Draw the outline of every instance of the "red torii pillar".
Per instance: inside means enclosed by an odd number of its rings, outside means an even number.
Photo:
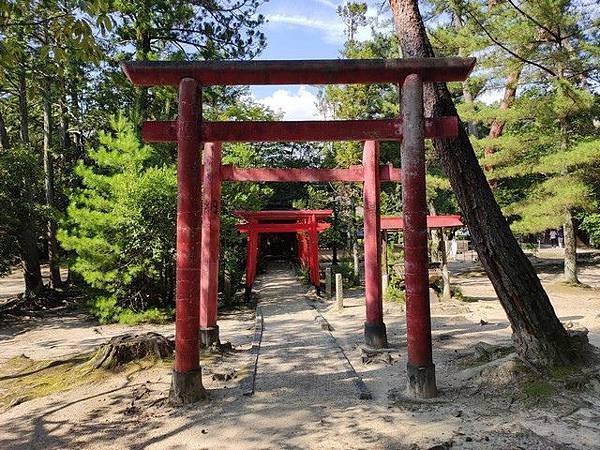
[[[408,379],[408,389],[411,394],[421,398],[429,398],[437,395],[435,368],[432,359],[431,320],[430,316],[428,271],[426,186],[425,177],[424,124],[423,85],[421,76],[414,74],[406,77],[402,87],[402,112],[404,127],[401,156],[402,173],[405,264],[407,342],[408,361],[407,365]]]
[[[250,226],[247,235],[247,254],[245,288],[245,300],[248,301],[251,299],[252,286],[256,275],[256,270],[259,241],[259,234],[254,226],[258,222],[255,220],[249,220],[248,222]]]
[[[379,144],[374,141],[366,141],[364,145],[363,157],[364,177],[363,195],[364,221],[364,253],[365,287],[366,319],[364,326],[365,343],[375,348],[385,348],[387,344],[386,328],[383,319],[382,291],[381,278],[381,246],[380,223],[380,182],[379,159]]]
[[[172,403],[178,404],[189,403],[205,398],[206,394],[202,384],[201,370],[199,366],[198,337],[199,319],[201,214],[200,206],[201,184],[200,143],[201,135],[201,92],[199,83],[191,78],[183,78],[179,84],[177,135],[178,152],[177,165],[177,230],[176,261],[176,302],[175,361],[169,398]]]
[[[319,258],[318,241],[317,220],[314,214],[309,217],[308,222],[310,226],[309,231],[309,271],[311,283],[316,289],[318,295],[320,295],[320,275]]]
[[[204,147],[204,167],[202,201],[202,237],[201,264],[202,268],[200,290],[200,321],[199,333],[201,345],[208,346],[219,342],[219,329],[217,323],[218,282],[220,249],[221,183],[221,142],[215,143],[206,143]]]

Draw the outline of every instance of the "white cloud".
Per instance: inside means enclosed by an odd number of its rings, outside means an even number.
[[[337,44],[343,43],[344,39],[344,31],[343,24],[338,20],[330,21],[297,15],[275,14],[269,14],[267,17],[268,22],[303,27],[307,27],[316,29],[324,33],[324,37],[327,42]]]
[[[336,9],[338,5],[334,2],[329,0],[315,0],[316,2],[326,6],[333,9]]]
[[[277,113],[283,113],[284,120],[315,120],[319,119],[319,113],[317,107],[317,96],[304,86],[299,86],[295,92],[289,89],[278,89],[269,96],[255,100],[270,108]]]

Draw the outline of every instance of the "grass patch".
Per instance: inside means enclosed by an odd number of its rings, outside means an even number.
[[[521,389],[523,394],[528,398],[534,400],[541,400],[546,399],[550,397],[556,393],[556,388],[548,382],[541,380],[532,380],[524,383]]]
[[[479,302],[479,298],[475,297],[467,296],[463,296],[457,300],[468,303],[472,303]]]
[[[556,366],[549,369],[548,372],[551,377],[556,380],[563,381],[576,373],[577,371],[574,367],[560,366]]]

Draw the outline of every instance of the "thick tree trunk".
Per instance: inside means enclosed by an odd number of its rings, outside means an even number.
[[[51,153],[51,130],[52,126],[51,119],[51,103],[48,94],[45,94],[43,102],[43,154],[45,178],[45,189],[46,205],[52,212],[55,208],[54,199],[55,195],[54,188],[54,176],[53,157]],[[51,217],[48,221],[47,227],[48,249],[48,256],[50,271],[50,286],[54,288],[58,287],[62,284],[60,274],[60,268],[58,258],[58,244],[56,235],[57,231],[56,221]]]
[[[25,297],[31,297],[35,296],[40,292],[43,287],[43,281],[40,268],[39,252],[38,252],[35,235],[31,228],[31,224],[27,222],[17,238],[19,245],[22,268],[24,273],[25,289]]]
[[[569,210],[566,215],[564,225],[563,223],[564,241],[564,278],[566,282],[579,284],[577,273],[577,250],[575,226],[573,222],[573,218]]]
[[[34,231],[34,220],[23,221],[19,235],[17,238],[24,276],[25,288],[25,295],[29,297],[37,295],[43,287],[43,281],[41,273],[39,254],[36,235]],[[22,65],[19,71],[18,78],[19,116],[20,121],[19,136],[21,143],[25,145],[29,145],[29,122],[27,98],[27,91],[25,67],[25,61],[22,61]],[[26,202],[33,201],[32,195],[29,188],[29,179],[21,180]]]
[[[533,267],[520,248],[513,235],[495,200],[466,133],[461,125],[458,137],[450,139],[437,139],[433,141],[436,152],[449,179],[471,233],[476,250],[512,326],[514,344],[519,355],[531,365],[542,368],[551,365],[566,365],[583,361],[584,353],[571,338],[558,319]],[[434,55],[426,33],[416,0],[390,0],[397,30],[404,57],[430,57]],[[437,83],[425,85],[425,110],[428,117],[458,116],[446,84]]]

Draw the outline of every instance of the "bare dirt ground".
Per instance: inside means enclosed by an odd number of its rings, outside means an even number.
[[[490,285],[477,263],[466,260],[451,264],[455,282],[472,302],[432,303],[433,343],[440,397],[419,403],[403,397],[406,369],[404,304],[384,304],[390,351],[373,356],[361,351],[365,303],[360,289],[347,291],[344,310],[339,312],[331,301],[311,296],[286,264],[271,267],[256,284],[264,320],[264,332],[259,356],[255,395],[243,397],[241,382],[251,372],[252,360],[249,350],[254,330],[254,316],[247,312],[230,313],[220,318],[221,338],[232,342],[236,351],[223,357],[203,356],[204,381],[211,398],[206,402],[178,409],[169,408],[164,401],[169,385],[170,369],[161,363],[150,369],[119,374],[72,389],[23,402],[0,412],[0,449],[83,448],[141,449],[146,448],[299,448],[484,449],[600,449],[600,382],[569,385],[519,379],[520,370],[509,350],[481,347],[479,342],[502,346],[510,344],[510,327]],[[99,326],[80,313],[64,313],[2,326],[0,333],[0,376],[12,357],[24,354],[31,359],[54,359],[88,351],[112,337],[133,329],[122,325]],[[581,270],[581,281],[593,287],[588,289],[559,285],[558,255],[549,251],[539,255],[540,276],[562,321],[569,327],[587,326],[591,343],[600,347],[600,265],[591,258]],[[134,331],[151,330],[172,335],[173,325],[135,327]],[[0,377],[0,396],[4,379],[23,376],[18,372]],[[233,380],[223,381],[216,374],[235,373]],[[365,387],[373,398],[363,400]]]

